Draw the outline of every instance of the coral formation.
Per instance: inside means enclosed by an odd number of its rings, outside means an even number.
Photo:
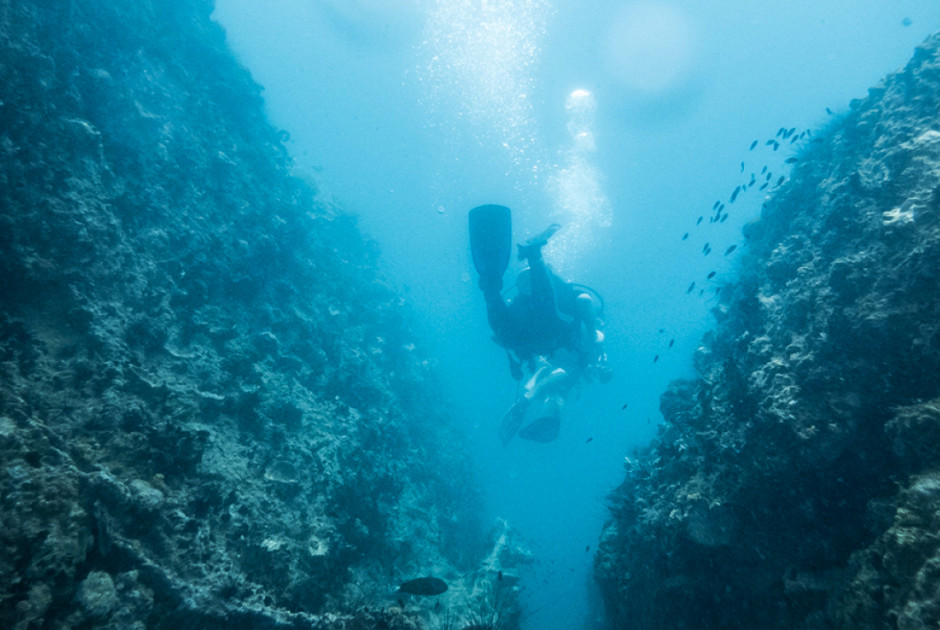
[[[354,220],[319,200],[313,186],[292,176],[282,137],[265,120],[259,88],[231,58],[208,0],[76,0],[65,3],[0,0],[0,497],[0,626],[110,628],[426,628],[430,603],[394,601],[395,584],[429,572],[459,584],[488,553],[472,484],[461,483],[473,473],[459,449],[438,447],[458,440],[409,329],[407,307],[375,271],[376,249],[359,235]]]
[[[940,113],[940,35],[920,46],[909,64],[857,101],[800,155],[789,182],[767,200],[760,219],[745,230],[748,245],[739,276],[715,311],[717,325],[696,351],[696,380],[673,383],[660,401],[665,422],[652,448],[628,463],[626,480],[611,498],[611,512],[594,565],[612,624],[618,628],[936,628],[940,620],[938,511],[940,507],[940,291]]]

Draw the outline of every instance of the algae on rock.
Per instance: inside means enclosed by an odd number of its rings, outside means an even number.
[[[0,0],[0,493],[4,497],[0,517],[0,626],[25,627],[418,627],[422,606],[390,610],[388,594],[401,578],[430,571],[453,580],[475,569],[487,550],[472,486],[470,465],[458,449],[438,448],[457,439],[409,328],[407,308],[375,271],[376,248],[359,235],[354,220],[321,201],[310,184],[293,177],[281,136],[265,121],[259,87],[231,57],[208,0],[76,0],[65,3]]]
[[[736,284],[723,291],[723,301],[715,310],[718,327],[703,340],[696,357],[697,380],[673,384],[660,400],[665,423],[652,448],[629,467],[625,481],[611,498],[611,512],[594,565],[612,623],[619,628],[936,628],[940,621],[936,524],[938,449],[936,400],[940,393],[940,99],[940,36],[934,36],[918,49],[910,63],[857,102],[800,155],[789,182],[767,201],[760,219],[745,230],[748,245]]]

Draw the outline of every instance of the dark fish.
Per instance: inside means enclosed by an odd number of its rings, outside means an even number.
[[[713,208],[713,210],[717,209],[721,202],[722,201],[718,200],[714,203]]]
[[[765,146],[771,146],[777,143],[776,142],[774,139],[770,139],[765,142]]]
[[[786,129],[785,127],[781,127],[776,134],[775,137],[779,137],[783,135],[786,131]]]
[[[763,191],[764,190],[769,186],[769,182],[767,183],[765,183],[759,187],[759,191]]]
[[[730,245],[726,250],[724,254],[726,256],[730,255],[735,250],[737,246],[735,245]]]
[[[655,355],[653,361],[654,363],[658,362],[659,358],[659,355]]]
[[[434,596],[442,594],[448,590],[448,586],[443,580],[433,577],[422,577],[406,581],[400,585],[397,592],[426,596]]]
[[[801,136],[793,136],[791,139],[790,144],[794,144],[797,140],[799,140]]]
[[[798,158],[794,157],[789,157],[791,158],[787,158],[785,161],[786,164],[793,164],[797,162],[798,160]]]
[[[587,438],[585,443],[590,443],[593,439],[593,437],[588,437],[590,438]]]
[[[703,252],[708,251],[706,250],[710,249],[710,245],[711,244],[707,243],[703,246]]]
[[[740,172],[742,172],[743,174],[745,167],[745,163],[742,161],[740,165]]]
[[[761,171],[762,176],[767,171],[768,167],[765,165],[764,165]]]
[[[772,172],[768,172],[765,177],[765,181],[770,181],[773,176],[773,174]]]
[[[726,221],[729,216],[730,215],[726,213],[720,218],[719,222],[723,223],[724,222]]]
[[[585,552],[589,552],[590,550],[590,545],[587,545],[585,549]]]
[[[683,234],[682,240],[684,240],[688,239],[689,235],[689,233],[687,232]]]
[[[716,273],[714,270],[707,275],[707,279],[709,279],[713,278],[716,274]]]
[[[671,348],[674,346],[675,340],[674,338],[669,341],[668,347]]]
[[[773,151],[777,151],[780,146],[779,142],[776,142],[776,140],[773,144]]]
[[[757,145],[758,144],[758,140],[754,140],[751,144],[749,150],[753,150]]]
[[[826,110],[827,114],[832,115],[833,115],[833,111],[828,107],[826,107]]]
[[[657,331],[661,334],[665,332],[665,329],[663,328],[661,328]]]
[[[627,409],[628,405],[628,403],[624,403],[621,409],[622,410],[623,410]]]
[[[700,289],[699,293],[699,297],[702,297],[704,293],[704,289]]]
[[[741,186],[737,186],[734,190],[730,198],[729,204],[730,203],[734,203],[739,193],[741,192],[742,188]]]
[[[501,570],[499,570],[497,576],[498,581],[501,581],[503,578],[503,571]]]
[[[692,292],[694,290],[695,286],[695,282],[693,281],[688,288],[686,292],[686,294],[688,294]]]
[[[701,224],[702,221],[704,217],[702,216],[700,216],[697,221],[696,224],[697,225]]]
[[[778,180],[776,184],[776,186],[780,186],[785,180],[785,176],[781,176]]]

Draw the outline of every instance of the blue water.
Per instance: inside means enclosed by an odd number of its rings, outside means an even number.
[[[415,310],[425,352],[434,358],[456,421],[463,424],[473,454],[488,501],[489,518],[506,517],[532,548],[536,561],[526,580],[527,629],[595,628],[598,614],[590,576],[592,556],[605,514],[605,496],[621,479],[624,456],[651,440],[659,420],[658,397],[671,379],[692,375],[691,358],[710,321],[714,290],[735,276],[735,255],[722,256],[728,246],[740,243],[741,226],[758,217],[763,196],[754,186],[727,207],[726,222],[708,223],[715,200],[728,203],[732,190],[767,165],[775,184],[798,145],[784,144],[776,153],[764,144],[780,127],[818,130],[910,57],[915,46],[940,26],[935,0],[833,0],[665,2],[594,1],[542,0],[269,0],[264,2],[217,0],[216,17],[228,32],[231,45],[261,85],[272,122],[288,131],[298,174],[316,182],[323,197],[360,216],[363,229],[380,244],[385,268]],[[608,385],[584,387],[569,400],[560,438],[553,444],[499,443],[494,426],[517,394],[503,353],[490,338],[467,247],[466,210],[484,202],[511,206],[517,241],[555,222],[565,225],[545,257],[564,277],[596,287],[606,298],[606,346],[615,375]]]

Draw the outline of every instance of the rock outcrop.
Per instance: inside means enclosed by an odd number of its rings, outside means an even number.
[[[259,88],[231,58],[209,0],[71,0],[0,0],[0,530],[0,626],[7,628],[70,627],[93,628],[417,628],[445,615],[454,623],[511,608],[511,594],[499,584],[503,558],[520,558],[507,532],[501,530],[492,556],[481,531],[470,473],[429,372],[409,330],[407,308],[375,272],[376,249],[360,237],[353,220],[318,200],[314,188],[292,176],[282,136],[265,121]],[[436,606],[393,594],[397,582],[422,575],[436,575],[453,584]]]
[[[935,36],[918,48],[911,62],[859,101],[803,150],[788,182],[766,202],[761,218],[744,231],[748,245],[738,280],[715,311],[718,322],[696,353],[696,380],[673,383],[660,401],[665,423],[651,449],[628,465],[626,480],[611,498],[611,513],[594,566],[614,628],[925,629],[940,625],[940,245],[940,40]]]

